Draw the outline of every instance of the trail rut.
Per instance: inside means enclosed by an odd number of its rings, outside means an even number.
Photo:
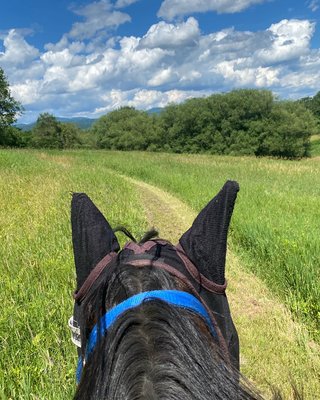
[[[281,389],[285,399],[291,399],[291,383],[297,375],[300,381],[309,382],[303,391],[306,399],[313,399],[320,398],[319,378],[320,368],[319,346],[310,340],[303,326],[293,321],[291,315],[284,305],[279,302],[262,281],[244,267],[236,255],[228,248],[226,274],[228,282],[227,293],[233,317],[239,333],[241,349],[241,372],[254,382],[266,398],[271,398],[270,384]],[[118,175],[134,185],[140,194],[146,217],[150,226],[159,230],[160,236],[176,243],[181,235],[189,228],[197,214],[180,200],[168,193],[147,183],[122,175]]]

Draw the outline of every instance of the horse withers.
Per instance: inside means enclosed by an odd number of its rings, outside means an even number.
[[[260,398],[239,374],[239,344],[237,332],[231,317],[226,292],[225,265],[228,229],[239,187],[236,182],[227,181],[221,190],[198,215],[190,228],[181,237],[177,246],[168,241],[154,237],[155,231],[148,232],[139,243],[132,238],[121,250],[114,232],[108,222],[86,194],[74,192],[71,207],[72,234],[77,280],[74,314],[69,323],[73,333],[73,341],[78,347],[77,388],[74,399],[116,400],[161,399],[256,399]]]

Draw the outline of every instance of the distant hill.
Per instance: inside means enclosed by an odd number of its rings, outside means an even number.
[[[35,124],[36,123],[31,123],[27,124],[17,123],[19,124],[14,124],[14,126],[22,130],[23,131],[28,131],[32,129]]]
[[[80,117],[66,118],[58,117],[57,119],[61,122],[69,123],[73,123],[82,129],[87,129],[91,127],[92,125],[96,120],[96,119],[84,117]]]
[[[57,117],[57,120],[61,122],[68,123],[72,123],[76,125],[81,129],[86,129],[90,128],[92,124],[97,120],[93,119],[84,117],[75,117],[69,118]],[[34,126],[35,122],[27,124],[15,124],[16,127],[22,129],[23,131],[27,131],[31,130]]]
[[[149,109],[147,111],[148,114],[160,114],[163,110],[164,109],[160,107],[157,107]]]
[[[89,129],[92,125],[97,119],[95,119],[84,117],[74,117],[68,118],[60,117],[56,117],[58,121],[66,123],[72,123],[76,125],[81,129],[86,130],[84,129]],[[30,131],[34,126],[36,122],[34,122],[27,124],[23,124],[21,123],[15,124],[16,127],[24,131]],[[148,114],[160,114],[163,110],[164,109],[160,107],[156,107],[148,110],[146,110]]]

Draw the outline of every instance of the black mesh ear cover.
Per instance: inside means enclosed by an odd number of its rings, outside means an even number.
[[[185,252],[190,259],[197,267],[200,273],[212,281],[222,286],[225,281],[225,265],[228,229],[239,187],[238,183],[234,181],[227,181],[219,192],[207,205],[199,214],[194,221],[190,229],[183,234],[179,241]]]
[[[90,272],[97,263],[107,254],[112,251],[117,252],[120,248],[118,241],[110,225],[102,214],[87,195],[83,193],[73,193],[71,204],[71,214],[72,236],[74,256],[77,279],[77,290],[81,287]]]

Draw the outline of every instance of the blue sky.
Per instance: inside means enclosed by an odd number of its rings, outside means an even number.
[[[265,88],[271,90],[281,98],[297,98],[308,95],[313,95],[320,90],[320,39],[319,32],[320,0],[117,0],[79,1],[11,0],[1,6],[0,23],[0,65],[4,70],[10,83],[12,94],[26,107],[20,122],[34,121],[40,112],[49,112],[59,116],[81,116],[96,117],[124,105],[145,109],[164,106],[170,102],[181,102],[187,98],[240,88]]]

